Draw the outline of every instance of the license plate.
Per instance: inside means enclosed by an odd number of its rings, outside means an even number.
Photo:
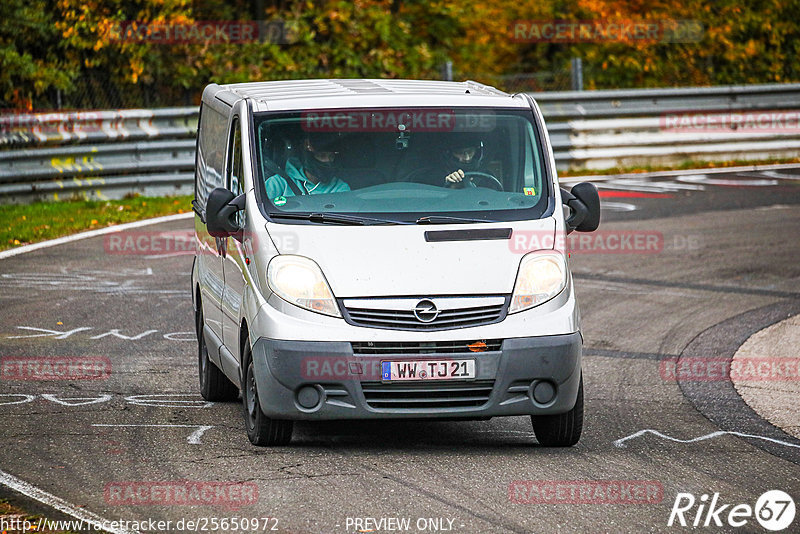
[[[382,381],[443,380],[475,379],[475,359],[451,360],[415,360],[393,361],[382,361]]]

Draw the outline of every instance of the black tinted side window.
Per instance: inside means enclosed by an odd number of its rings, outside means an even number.
[[[205,206],[208,195],[214,188],[224,186],[223,171],[224,159],[226,147],[227,117],[207,105],[203,105],[198,136],[196,163],[197,167],[197,179],[195,197],[200,206]]]
[[[242,183],[243,177],[241,134],[239,118],[235,117],[232,122],[228,146],[228,164],[226,182],[227,188],[236,196],[240,195],[244,192]],[[240,211],[237,216],[240,227],[244,222],[244,213]]]

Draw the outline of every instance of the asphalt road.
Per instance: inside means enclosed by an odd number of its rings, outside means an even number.
[[[111,253],[106,238],[97,237],[0,260],[0,357],[96,357],[111,364],[111,374],[98,380],[0,380],[0,469],[76,506],[112,520],[188,520],[196,518],[272,517],[266,526],[282,532],[390,532],[395,523],[357,523],[355,519],[410,519],[410,531],[495,532],[658,532],[691,530],[667,524],[678,493],[691,493],[699,500],[685,517],[693,522],[702,494],[719,494],[719,504],[754,504],[766,490],[781,490],[800,500],[800,442],[750,411],[727,380],[699,381],[666,377],[663,363],[676,358],[729,358],[751,334],[800,311],[800,170],[779,172],[779,176],[754,173],[601,185],[604,198],[603,232],[642,232],[660,237],[656,250],[610,253],[596,242],[571,255],[583,320],[586,415],[583,439],[566,451],[538,447],[526,417],[467,422],[349,422],[298,424],[290,447],[252,448],[245,435],[240,403],[205,404],[197,392],[195,341],[189,287],[191,255]],[[210,481],[240,483],[246,494],[192,504],[155,496],[121,499],[129,490],[159,483],[189,486]],[[538,503],[516,481],[539,481],[536,487],[555,487],[557,481],[580,481],[594,493],[583,500],[562,492],[555,502]],[[613,493],[615,485],[643,485],[656,491],[644,499]],[[766,532],[753,517],[744,527],[697,527],[702,532]],[[138,230],[189,230],[191,222],[186,220]],[[800,516],[785,532],[800,532]]]

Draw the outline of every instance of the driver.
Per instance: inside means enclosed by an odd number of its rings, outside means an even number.
[[[344,192],[350,190],[349,184],[336,177],[336,162],[341,144],[341,134],[315,132],[311,132],[306,135],[301,152],[300,158],[291,157],[287,159],[285,167],[285,176],[275,174],[266,179],[265,185],[268,198],[272,199],[300,194],[314,194]]]
[[[445,176],[446,185],[452,186],[461,183],[465,176],[465,172],[478,171],[484,156],[484,145],[482,139],[478,136],[470,134],[452,134],[457,136],[454,143],[451,141],[450,145],[441,152],[447,169],[456,169]]]

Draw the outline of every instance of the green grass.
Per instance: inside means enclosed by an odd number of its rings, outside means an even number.
[[[161,197],[137,197],[119,200],[99,201],[88,201],[82,200],[55,202],[42,202],[25,205],[0,205],[0,250],[3,250],[84,231],[154,217],[187,212],[191,210],[191,196]]]

